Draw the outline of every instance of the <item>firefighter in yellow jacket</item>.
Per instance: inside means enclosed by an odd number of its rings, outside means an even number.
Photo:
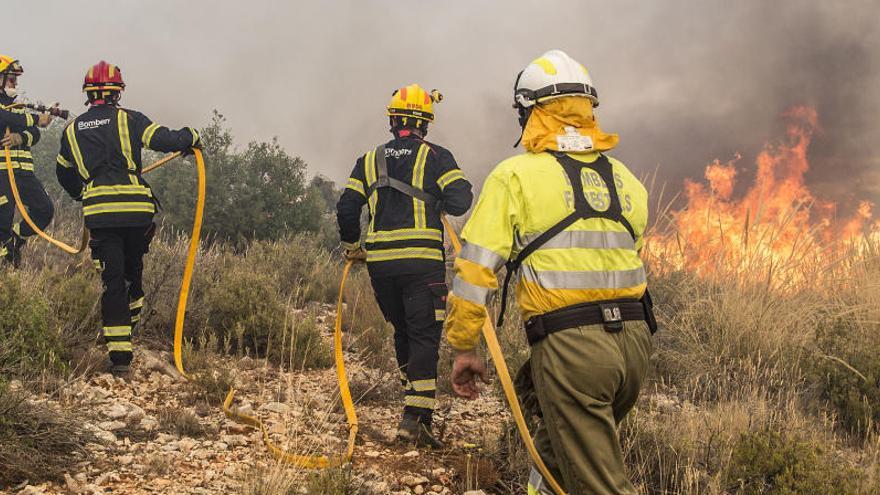
[[[536,396],[541,420],[534,439],[543,460],[568,494],[627,494],[636,493],[625,472],[616,426],[634,405],[647,372],[655,325],[643,265],[639,255],[648,216],[647,191],[624,164],[604,153],[617,145],[618,136],[603,133],[592,111],[600,102],[586,68],[561,51],[553,50],[530,63],[517,77],[514,97],[523,130],[521,140],[527,152],[501,162],[486,179],[478,203],[462,234],[466,243],[456,263],[446,328],[448,341],[457,350],[452,377],[454,392],[469,399],[478,396],[477,379],[486,380],[486,367],[475,352],[491,295],[499,288],[495,273],[507,266],[507,282],[516,277],[516,297],[531,347],[531,359],[516,378],[520,394]],[[529,494],[551,493],[539,473],[533,469],[529,484]]]

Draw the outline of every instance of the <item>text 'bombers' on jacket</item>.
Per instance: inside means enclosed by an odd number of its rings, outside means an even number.
[[[174,131],[154,123],[142,113],[109,105],[96,105],[70,123],[62,135],[60,152],[57,157],[56,172],[60,183],[73,198],[82,199],[85,222],[88,229],[149,225],[156,210],[156,202],[150,187],[141,176],[143,147],[162,152],[183,151],[195,145],[199,139],[198,133],[189,127]]]

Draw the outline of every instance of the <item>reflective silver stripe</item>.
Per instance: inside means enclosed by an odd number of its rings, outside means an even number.
[[[541,246],[540,249],[594,248],[595,249],[635,249],[635,244],[631,235],[627,232],[601,231],[563,231]],[[532,234],[524,237],[523,241],[526,245],[538,238],[541,234]]]
[[[81,178],[88,181],[90,177],[89,173],[84,163],[83,157],[77,141],[76,135],[74,130],[75,126],[71,124],[67,128],[65,132],[67,137],[73,159],[77,166]]]
[[[456,276],[453,281],[452,293],[456,296],[481,305],[487,305],[490,297],[492,293],[492,289],[480,287],[469,283]]]
[[[506,261],[503,257],[488,249],[472,243],[466,243],[460,252],[459,257],[490,269],[494,272],[498,271]]]
[[[363,196],[365,196],[365,190],[363,184],[360,180],[353,178],[349,178],[347,184],[347,188],[359,193]]]
[[[402,229],[393,231],[377,231],[368,233],[366,240],[371,243],[376,242],[386,242],[404,240],[411,240],[415,239],[422,240],[434,240],[440,242],[443,240],[442,231],[435,229]]]
[[[104,336],[109,337],[123,337],[131,335],[131,326],[110,326],[108,327],[103,327]]]
[[[552,495],[552,492],[548,489],[540,472],[533,466],[531,469],[528,482],[528,495]]]
[[[405,398],[405,405],[407,406],[420,408],[427,409],[436,409],[436,399],[431,397],[425,397],[413,395],[407,395]]]
[[[462,180],[466,179],[463,173],[460,169],[454,169],[444,174],[436,181],[438,186],[440,187],[441,191],[447,186],[456,180],[462,179]]]
[[[415,380],[410,383],[415,391],[431,391],[436,390],[436,379],[427,379],[423,380]]]
[[[198,133],[195,129],[191,127],[187,127],[187,128],[191,133],[192,137],[192,141],[191,146],[195,147],[195,144],[199,141],[200,137]]]
[[[59,153],[56,158],[56,163],[61,166],[65,168],[71,168],[72,166],[68,160],[64,159]]]
[[[421,248],[416,247],[412,248],[383,249],[367,251],[367,262],[371,262],[388,261],[402,259],[426,259],[440,261],[444,261],[443,252],[438,249],[430,248]]]
[[[120,138],[121,150],[128,164],[128,169],[132,171],[136,170],[136,165],[133,159],[131,144],[131,140],[129,132],[128,117],[127,112],[119,108],[117,120],[118,131]]]
[[[538,271],[525,263],[521,268],[522,276],[526,281],[536,283],[547,289],[614,289],[634,287],[646,282],[646,275],[643,267],[630,270],[612,271]]]
[[[150,148],[151,140],[156,131],[161,127],[158,124],[152,123],[143,131],[142,136],[141,140],[144,147]]]

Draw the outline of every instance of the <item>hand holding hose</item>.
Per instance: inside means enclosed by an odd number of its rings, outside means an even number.
[[[7,132],[0,141],[0,146],[8,147],[13,148],[19,146],[23,144],[24,140],[22,135],[18,133],[11,133]]]
[[[344,255],[345,259],[356,263],[361,262],[366,262],[367,256],[367,252],[361,247],[354,249],[348,249],[344,251]]]

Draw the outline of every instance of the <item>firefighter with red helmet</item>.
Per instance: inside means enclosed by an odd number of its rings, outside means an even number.
[[[201,146],[198,132],[190,127],[173,130],[154,123],[142,113],[118,106],[125,85],[119,67],[102,61],[88,69],[83,86],[89,109],[70,123],[62,135],[56,170],[58,180],[70,196],[83,203],[83,217],[91,235],[90,246],[92,259],[101,274],[104,290],[101,301],[103,332],[109,353],[112,373],[126,375],[132,360],[132,329],[138,321],[144,302],[142,283],[143,255],[147,253],[155,227],[153,219],[157,209],[157,202],[150,187],[142,177],[142,149],[147,148],[161,152],[187,151]]]
[[[16,106],[18,79],[24,72],[19,61],[5,55],[0,55],[0,76],[2,83],[0,90],[0,146],[10,148],[10,161],[23,205],[36,225],[42,229],[50,223],[54,215],[54,207],[42,184],[34,173],[34,163],[31,148],[39,142],[41,136],[38,127],[47,127],[52,118],[49,114],[33,115]],[[6,169],[5,156],[0,164],[0,264],[8,263],[17,268],[21,258],[20,252],[28,237],[36,234],[28,224],[20,222],[15,223],[14,218],[16,209]]]

